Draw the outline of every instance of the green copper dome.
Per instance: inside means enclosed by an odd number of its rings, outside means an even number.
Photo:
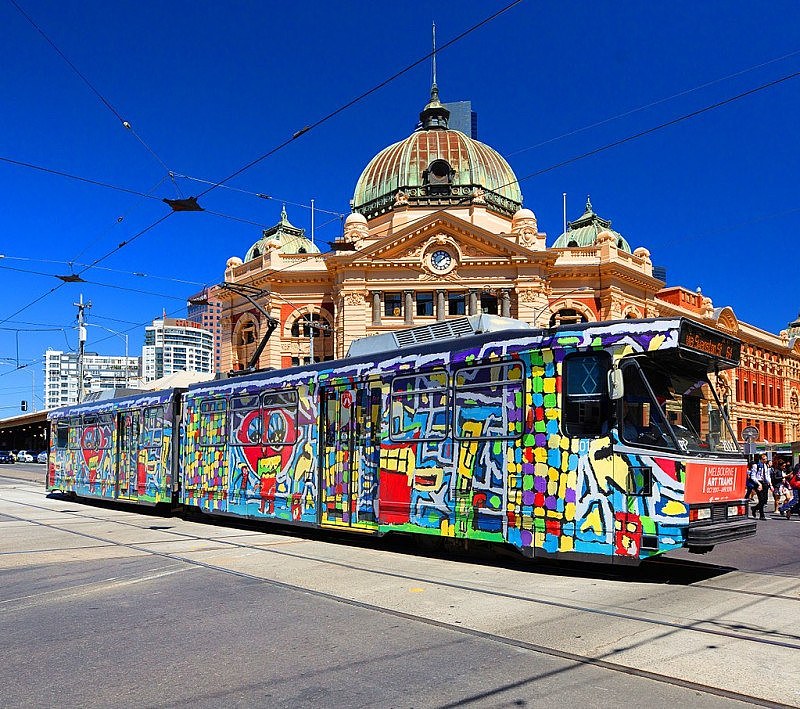
[[[521,207],[522,197],[516,177],[508,162],[492,148],[460,132],[448,128],[449,111],[439,102],[438,91],[434,83],[429,102],[420,115],[421,127],[407,138],[384,149],[371,160],[362,173],[356,185],[352,207],[369,219],[391,210],[397,205],[445,207],[468,204],[481,199],[491,210],[510,216]]]
[[[250,261],[264,254],[270,247],[277,248],[279,253],[286,254],[320,253],[320,249],[305,236],[305,231],[292,225],[288,220],[285,205],[282,209],[280,222],[272,227],[263,231],[262,236],[248,251],[243,262]]]
[[[623,236],[610,228],[612,222],[598,216],[593,211],[590,199],[587,196],[587,201],[584,214],[578,219],[567,223],[567,231],[559,236],[553,244],[553,248],[574,248],[592,246],[596,243],[597,237],[601,232],[608,232],[615,238],[618,249],[631,253],[631,248]]]

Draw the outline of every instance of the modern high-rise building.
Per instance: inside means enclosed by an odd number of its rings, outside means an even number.
[[[214,338],[212,332],[203,328],[198,324],[185,319],[159,318],[145,329],[145,341],[142,350],[142,377],[145,383],[180,371],[190,371],[206,373],[214,373]]]
[[[450,112],[448,123],[448,127],[452,130],[460,131],[474,140],[478,140],[478,113],[472,110],[471,101],[458,101],[443,104]]]
[[[101,355],[96,353],[85,353],[83,362],[84,376],[83,400],[92,392],[135,387],[139,382],[139,357],[133,357]],[[44,375],[44,400],[46,409],[77,403],[78,399],[78,353],[48,349],[45,354]]]
[[[214,372],[221,371],[221,320],[222,302],[215,298],[207,289],[195,294],[188,299],[187,312],[187,320],[197,324],[204,329],[212,333],[213,337],[214,355],[213,360]]]

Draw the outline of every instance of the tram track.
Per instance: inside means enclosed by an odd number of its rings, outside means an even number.
[[[75,535],[110,546],[116,546],[165,560],[270,585],[291,591],[311,594],[316,597],[405,620],[419,623],[524,650],[554,657],[580,665],[586,665],[759,706],[781,707],[790,705],[715,686],[616,662],[605,657],[580,654],[487,631],[379,605],[259,575],[188,557],[181,553],[152,549],[161,542],[122,542],[100,535],[74,529],[66,525],[29,519],[5,512],[5,517],[60,532]],[[548,605],[575,612],[598,612],[606,616],[609,612],[578,605],[538,600],[523,595],[495,591],[470,585],[322,559],[315,555],[301,554],[267,546],[242,543],[223,538],[209,538],[176,530],[159,529],[160,532],[174,536],[176,541],[212,542],[223,547],[277,554],[402,580],[433,585],[505,599]],[[658,621],[633,614],[614,613],[609,616],[662,626],[666,632],[676,629],[733,638],[752,643],[772,645],[783,648],[800,649],[799,644],[746,636],[736,633],[694,627],[690,625]],[[80,518],[129,528],[148,529],[137,524],[94,515],[88,515],[82,510],[74,510]],[[5,502],[36,510],[53,512],[53,507],[6,499]],[[482,698],[476,695],[461,703],[479,703]],[[14,609],[6,606],[6,612]]]
[[[333,560],[319,556],[278,549],[275,545],[251,544],[242,543],[222,536],[210,538],[181,531],[152,526],[146,527],[133,523],[85,513],[81,510],[81,517],[97,522],[111,523],[121,527],[162,532],[177,539],[172,540],[133,542],[125,543],[56,525],[33,521],[33,523],[63,532],[79,535],[110,546],[118,546],[141,552],[154,554],[191,563],[195,560],[165,552],[156,551],[152,547],[177,541],[184,541],[222,545],[233,549],[255,551],[303,561],[311,561],[344,570],[366,573],[416,583],[429,584],[454,590],[480,594],[488,597],[528,603],[569,612],[586,613],[613,619],[638,622],[673,630],[687,631],[789,649],[800,650],[800,638],[793,636],[791,642],[769,638],[742,635],[742,631],[748,628],[739,624],[729,630],[715,628],[699,627],[696,623],[710,623],[700,618],[693,623],[684,623],[649,617],[640,613],[625,612],[553,600],[540,599],[523,594],[495,590],[473,585],[409,574]],[[777,594],[759,593],[762,598],[800,602],[800,597]],[[5,500],[17,505],[51,512],[50,507],[12,500]],[[238,520],[238,526],[255,532],[264,530],[247,524],[248,520]],[[715,586],[709,590],[726,593],[736,594],[738,590]],[[201,519],[206,522],[228,522],[228,518],[210,519],[204,514]],[[220,547],[195,548],[192,552],[215,551]],[[687,566],[686,562],[679,562],[671,564],[680,568]],[[20,516],[19,521],[30,521]],[[693,588],[707,588],[702,585]]]

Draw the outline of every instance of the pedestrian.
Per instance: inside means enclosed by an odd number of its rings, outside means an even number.
[[[785,478],[793,497],[778,508],[778,512],[786,518],[787,520],[791,518],[791,514],[800,514],[800,465],[798,465],[790,475]]]
[[[754,464],[750,471],[749,476],[755,485],[755,493],[758,500],[757,504],[752,507],[752,515],[754,518],[758,515],[761,520],[766,519],[764,509],[768,499],[769,491],[771,487],[771,467],[768,462],[766,454],[762,454],[758,463]]]
[[[773,465],[771,469],[771,481],[774,505],[775,512],[777,512],[779,507],[785,501],[784,498],[788,489],[785,484],[785,479],[789,472],[788,463],[784,461],[773,461]]]

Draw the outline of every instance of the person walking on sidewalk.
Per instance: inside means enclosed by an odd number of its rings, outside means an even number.
[[[769,493],[771,486],[771,467],[768,462],[766,454],[762,454],[759,461],[751,469],[749,475],[750,479],[755,483],[755,487],[758,503],[752,507],[752,514],[754,518],[758,515],[761,520],[766,519],[764,509],[769,497]]]
[[[790,499],[778,508],[778,512],[787,519],[790,519],[792,513],[800,514],[800,465],[785,479],[792,494]]]

